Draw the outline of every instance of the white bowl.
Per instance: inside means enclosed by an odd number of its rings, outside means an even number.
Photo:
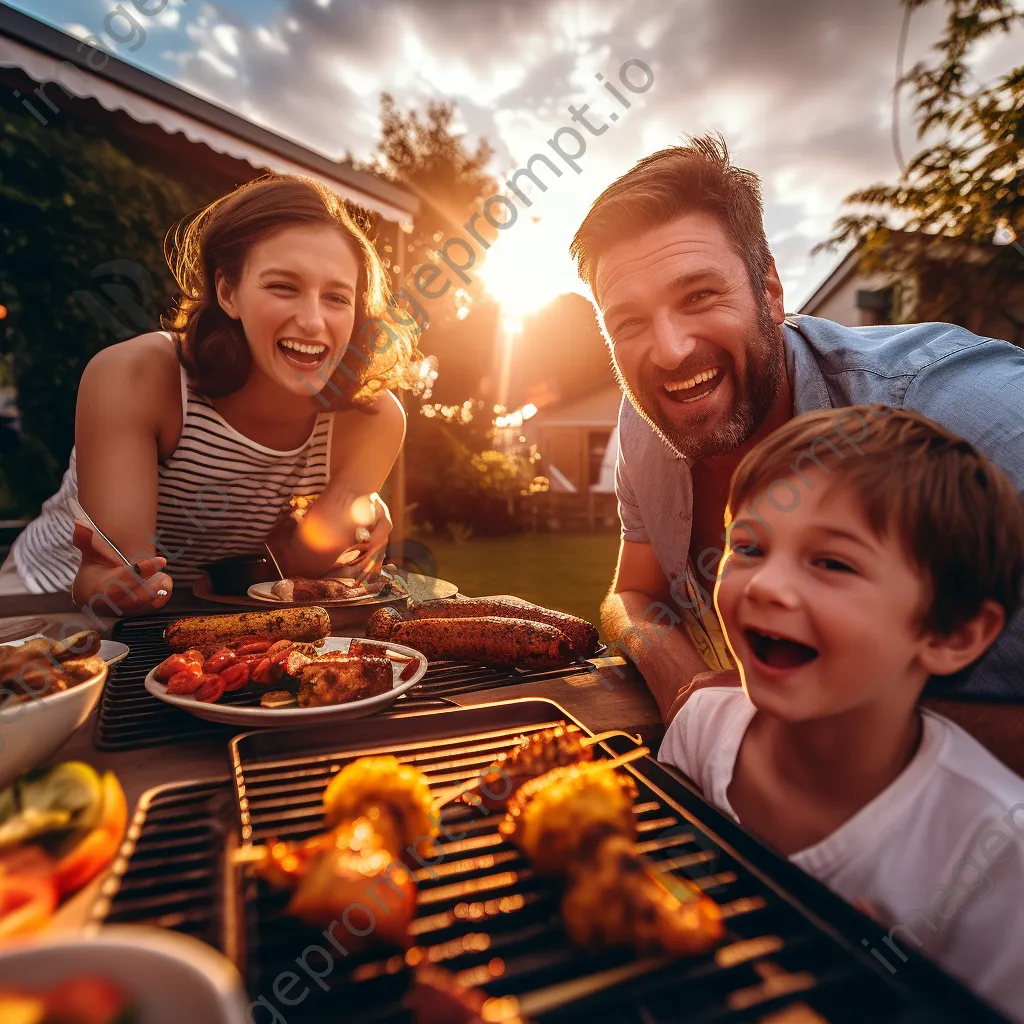
[[[87,718],[99,699],[108,670],[105,664],[101,671],[91,678],[62,692],[27,700],[0,708],[0,789],[4,788],[20,775],[30,770],[52,756]]]
[[[71,976],[83,974],[98,975],[120,986],[136,1005],[138,1024],[244,1024],[246,1002],[238,974],[230,962],[210,947],[190,937],[165,930],[114,925],[88,937],[51,937],[12,947],[0,947],[0,987],[48,990]]]

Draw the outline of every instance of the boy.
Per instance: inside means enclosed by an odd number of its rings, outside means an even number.
[[[1024,504],[1002,472],[967,443],[917,413],[874,406],[812,412],[790,421],[750,452],[733,474],[727,508],[728,546],[719,571],[715,600],[744,688],[718,687],[696,691],[671,723],[658,756],[689,774],[711,802],[850,902],[866,904],[889,931],[877,956],[895,973],[907,944],[930,956],[1017,1022],[1024,1017],[1024,782],[951,721],[916,707],[929,677],[962,671],[985,653],[1019,603],[1024,569]]]

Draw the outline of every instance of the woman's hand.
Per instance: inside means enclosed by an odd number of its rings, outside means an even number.
[[[166,559],[160,556],[139,560],[130,570],[107,543],[86,524],[75,519],[73,544],[82,554],[82,561],[72,588],[72,597],[78,605],[90,604],[93,599],[108,606],[112,613],[119,616],[134,615],[161,608],[169,600],[173,585],[171,577],[160,571],[166,566]]]
[[[379,575],[383,565],[386,547],[393,526],[388,505],[375,493],[368,497],[375,517],[371,526],[357,526],[357,543],[347,552],[360,551],[359,557],[345,564],[346,575],[351,575],[359,582]]]

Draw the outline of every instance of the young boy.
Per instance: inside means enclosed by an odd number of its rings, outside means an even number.
[[[813,412],[792,420],[746,455],[733,476],[726,515],[729,542],[720,570],[714,599],[744,686],[697,690],[671,723],[658,756],[688,774],[711,802],[850,902],[865,905],[886,930],[875,954],[895,974],[908,946],[931,957],[1011,1018],[1024,1023],[1024,783],[954,723],[916,706],[929,677],[953,674],[983,655],[1019,603],[1024,572],[1024,504],[1006,477],[970,445],[917,413],[865,406]]]

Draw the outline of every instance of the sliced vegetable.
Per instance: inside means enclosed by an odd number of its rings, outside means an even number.
[[[31,994],[5,990],[0,990],[0,1020],[7,1024],[46,1024],[46,1005],[42,998]]]
[[[215,674],[204,674],[201,678],[199,687],[194,694],[194,698],[198,701],[209,703],[215,702],[225,693],[225,682],[222,676]]]
[[[130,1003],[125,993],[118,986],[106,979],[89,975],[82,975],[69,978],[52,990],[46,998],[46,1022],[54,1024],[121,1024],[129,1019]]]
[[[43,772],[30,773],[12,784],[13,802],[6,800],[0,801],[7,808],[16,808],[0,824],[0,852],[49,833],[78,829],[91,829],[98,821],[102,808],[103,794],[99,776],[90,766],[82,762],[70,761]]]
[[[46,927],[55,910],[58,900],[57,884],[53,877],[42,877],[31,875],[6,875],[0,878],[0,940],[32,934]]]
[[[222,671],[220,674],[224,682],[225,690],[229,692],[239,689],[246,685],[249,680],[250,670],[248,665],[242,662],[230,666]]]
[[[166,684],[168,694],[177,695],[187,695],[195,692],[201,684],[202,675],[191,672],[184,671],[176,673],[170,677]]]
[[[203,674],[214,674],[222,671],[232,665],[237,661],[237,656],[234,651],[224,648],[213,654],[203,665]]]
[[[59,892],[62,896],[74,891],[87,883],[112,861],[121,843],[127,826],[128,810],[124,792],[116,776],[111,772],[106,772],[102,779],[102,813],[98,824],[68,850],[56,866],[56,881]]]

